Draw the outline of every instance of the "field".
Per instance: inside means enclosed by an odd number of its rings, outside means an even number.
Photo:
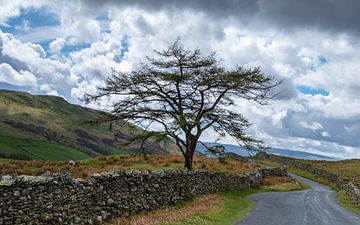
[[[73,167],[69,165],[68,161],[33,160],[28,161],[22,160],[0,160],[0,175],[11,174],[40,175],[47,171],[54,172],[67,171],[77,178],[88,178],[91,174],[114,170],[125,169],[153,170],[162,169],[183,169],[183,157],[178,155],[149,155],[148,160],[144,160],[144,158],[140,156],[122,155],[114,155],[112,156],[91,158],[77,161]],[[252,172],[260,166],[248,163],[243,163],[233,159],[227,159],[226,163],[221,163],[216,159],[204,157],[195,157],[193,166],[195,170],[206,170],[212,172],[218,172],[231,173],[235,174]]]
[[[42,141],[23,139],[16,138],[12,137],[0,136],[0,157],[6,158],[25,159],[50,160],[79,160],[89,158],[88,155],[76,149],[55,143]]]
[[[352,181],[360,187],[360,160],[354,159],[350,160],[332,161],[306,161],[304,160],[303,162],[311,164],[316,167],[327,170],[341,176],[344,180]]]

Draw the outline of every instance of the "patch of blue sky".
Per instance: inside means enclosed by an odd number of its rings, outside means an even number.
[[[0,82],[0,91],[1,89],[8,90],[23,91],[29,91],[29,87],[18,86],[2,82]]]
[[[317,71],[317,67],[313,64],[311,64],[310,69],[311,71],[316,72]]]
[[[324,56],[320,55],[318,57],[319,64],[322,65],[327,64],[328,63],[328,59]]]
[[[55,14],[52,13],[44,8],[39,8],[41,9],[36,9],[22,10],[19,16],[11,18],[7,21],[5,25],[0,26],[3,32],[11,33],[17,35],[15,34],[20,34],[27,31],[27,29],[44,26],[56,26],[61,24]]]
[[[109,16],[108,18],[107,12],[103,12],[99,14],[96,18],[96,20],[101,21],[109,21]]]
[[[123,39],[121,41],[121,46],[119,54],[115,56],[114,61],[119,62],[121,62],[125,55],[125,53],[126,53],[130,50],[128,49],[129,45],[129,38],[126,34]]]
[[[324,88],[313,88],[303,85],[298,85],[296,88],[302,93],[311,95],[315,96],[313,95],[318,95],[329,96],[330,92]]]
[[[80,43],[82,44],[70,45],[65,45],[61,50],[61,54],[62,54],[66,56],[70,54],[72,52],[76,52],[86,48],[88,48],[92,45],[89,43]]]
[[[325,64],[329,63],[329,62],[328,58],[322,55],[319,55],[317,58],[318,62],[317,60],[317,63],[315,63],[311,64],[310,69],[311,71],[316,72],[319,66],[325,65]]]
[[[109,33],[111,32],[110,27],[110,21],[108,15],[108,11],[104,10],[106,11],[99,12],[101,13],[95,18],[100,24],[101,28],[101,32],[104,33]]]
[[[49,53],[49,46],[52,41],[54,41],[54,39],[49,40],[43,41],[38,43],[44,50],[48,55]]]

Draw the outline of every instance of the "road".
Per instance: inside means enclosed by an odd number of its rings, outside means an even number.
[[[291,175],[296,179],[307,183],[311,188],[306,190],[290,192],[272,192],[256,194],[250,197],[250,198],[256,202],[256,205],[249,215],[236,224],[239,225],[360,225],[360,216],[341,206],[336,199],[336,193],[329,188],[313,181],[295,175]]]

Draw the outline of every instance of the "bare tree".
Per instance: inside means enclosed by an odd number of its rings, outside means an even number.
[[[190,170],[192,169],[193,156],[198,142],[205,130],[212,129],[222,138],[227,134],[231,136],[241,145],[251,150],[262,144],[262,142],[246,134],[244,130],[250,126],[250,122],[239,113],[228,109],[235,104],[235,99],[239,98],[256,101],[260,104],[266,104],[271,97],[271,90],[280,82],[275,82],[272,78],[263,74],[259,68],[246,68],[239,66],[228,71],[215,59],[215,53],[206,56],[202,56],[199,49],[186,50],[178,40],[166,50],[154,52],[158,55],[154,58],[146,57],[148,62],[140,64],[136,70],[128,73],[114,71],[113,76],[107,79],[105,87],[99,88],[99,93],[95,95],[86,95],[87,102],[100,100],[105,96],[123,96],[120,100],[113,105],[111,120],[124,120],[132,122],[153,123],[161,126],[163,130],[159,133],[154,132],[154,135],[162,134],[172,138],[180,150],[185,159],[185,167]]]

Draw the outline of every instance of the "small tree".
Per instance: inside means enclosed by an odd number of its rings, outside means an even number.
[[[270,97],[272,88],[278,84],[273,82],[272,78],[264,75],[259,68],[249,69],[239,66],[228,71],[215,59],[215,53],[206,56],[202,56],[199,49],[191,50],[184,49],[178,40],[166,50],[160,51],[155,51],[157,57],[153,58],[147,57],[147,62],[139,65],[137,69],[129,73],[114,71],[113,76],[107,79],[105,87],[99,88],[99,93],[95,95],[86,95],[86,101],[96,101],[105,96],[123,96],[119,101],[113,104],[111,120],[124,120],[148,125],[154,123],[163,128],[162,133],[173,139],[180,150],[185,159],[185,168],[191,170],[195,150],[198,142],[204,131],[211,128],[222,138],[227,134],[231,136],[241,145],[252,150],[263,143],[243,132],[250,126],[250,122],[239,113],[232,110],[228,107],[235,105],[234,99],[239,98],[256,101],[260,104],[265,104]]]
[[[219,162],[224,163],[226,162],[225,158],[226,156],[225,147],[223,145],[219,145],[209,146],[204,145],[207,150],[207,152],[218,158]]]

